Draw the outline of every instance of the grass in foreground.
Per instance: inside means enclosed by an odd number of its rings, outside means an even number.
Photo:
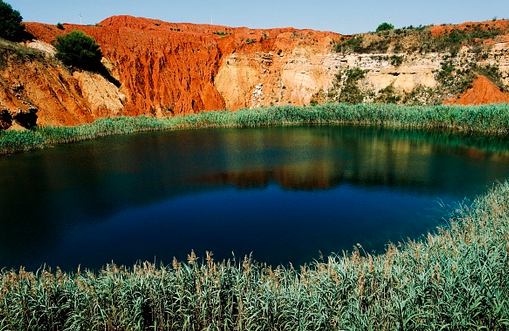
[[[79,270],[74,274],[41,270],[34,274],[23,271],[2,271],[0,275],[0,330],[507,330],[509,325],[509,187],[508,182],[498,185],[468,207],[455,211],[447,228],[442,228],[419,241],[410,241],[399,246],[389,245],[384,255],[374,256],[362,254],[357,250],[347,256],[330,256],[326,262],[316,262],[297,270],[259,265],[248,258],[241,262],[232,261],[214,262],[210,254],[201,262],[192,252],[187,263],[174,262],[171,266],[142,263],[130,268],[109,265],[97,273]]]
[[[342,124],[371,125],[410,128],[443,129],[450,129],[467,132],[504,135],[509,133],[509,105],[503,104],[480,106],[404,106],[385,104],[361,104],[357,105],[335,104],[327,104],[313,107],[277,106],[258,109],[247,109],[234,112],[222,111],[208,112],[192,115],[157,119],[143,116],[134,118],[130,117],[122,117],[99,119],[92,123],[70,127],[45,127],[30,131],[17,132],[13,131],[0,132],[0,155],[34,150],[56,145],[103,137],[108,135],[125,134],[139,132],[197,128],[240,127],[311,124]]]
[[[0,274],[0,330],[330,330],[507,330],[509,324],[509,182],[498,185],[484,196],[478,198],[470,207],[455,211],[447,228],[442,228],[419,241],[411,241],[399,246],[389,245],[385,254],[377,256],[362,254],[357,249],[349,256],[329,256],[326,262],[315,262],[298,270],[260,265],[250,260],[214,262],[209,254],[201,263],[192,252],[187,263],[174,262],[171,266],[142,263],[129,268],[109,265],[98,272],[84,271],[69,273],[40,270],[36,273],[2,270]],[[114,134],[166,129],[305,124],[344,124],[379,125],[413,128],[448,128],[468,132],[507,134],[509,119],[506,105],[474,107],[406,107],[383,105],[365,105],[351,106],[330,104],[312,108],[300,107],[273,107],[254,111],[214,112],[168,119],[136,118],[121,118],[100,120],[88,125],[69,128],[46,128],[16,133],[1,133],[1,147],[3,152],[27,150]]]

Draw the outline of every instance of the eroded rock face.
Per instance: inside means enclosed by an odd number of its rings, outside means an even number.
[[[272,104],[306,104],[323,85],[330,83],[333,73],[321,70],[324,59],[331,51],[331,42],[340,38],[339,34],[306,30],[296,30],[292,28],[259,30],[206,25],[178,24],[127,16],[118,16],[107,19],[95,26],[65,25],[64,31],[52,26],[36,23],[27,23],[26,29],[40,40],[49,44],[54,43],[57,36],[78,29],[94,37],[101,46],[105,59],[103,63],[109,69],[112,76],[121,83],[120,91],[126,95],[122,112],[115,108],[114,114],[167,116],[222,109],[236,110],[240,108],[265,106]]]
[[[13,44],[0,44],[0,54],[1,58],[0,73],[0,109],[5,109],[13,120],[23,127],[32,127],[36,124],[44,126],[49,125],[76,125],[82,123],[87,123],[101,117],[113,115],[115,111],[122,108],[122,100],[126,98],[116,87],[100,75],[82,72],[73,74],[71,70],[61,65],[52,54],[42,50]]]
[[[299,105],[308,104],[314,94],[330,85],[337,70],[338,61],[334,61],[331,43],[340,39],[341,35],[328,32],[321,32],[306,30],[280,29],[282,30],[253,30],[245,37],[237,38],[235,51],[227,52],[223,57],[218,74],[215,79],[215,85],[225,100],[226,108],[235,110],[241,108],[254,108],[262,106],[293,104]],[[258,43],[246,43],[246,40],[256,39]]]
[[[105,66],[111,70],[111,75],[120,82],[120,90],[125,96],[125,108],[120,112],[115,108],[117,114],[134,116],[139,115],[169,116],[173,114],[185,114],[207,110],[223,109],[225,105],[221,96],[215,87],[213,81],[218,69],[218,64],[221,54],[217,41],[220,37],[213,34],[213,28],[189,24],[175,24],[153,20],[123,16],[106,19],[97,26],[65,25],[65,31],[54,28],[48,29],[47,25],[32,23],[27,24],[27,30],[38,38],[48,43],[53,43],[58,35],[78,29],[95,38],[105,57]]]
[[[127,16],[115,16],[107,19],[94,26],[64,24],[65,31],[51,25],[36,23],[26,23],[26,30],[37,39],[26,44],[32,53],[21,55],[13,48],[0,49],[3,61],[0,67],[0,109],[8,109],[12,117],[17,110],[38,109],[37,125],[72,125],[89,122],[101,117],[127,115],[169,116],[221,109],[233,110],[283,104],[307,105],[318,95],[324,96],[319,102],[334,101],[326,98],[333,87],[335,76],[343,70],[356,67],[368,71],[360,86],[374,96],[388,86],[401,95],[419,87],[434,89],[437,85],[436,75],[445,59],[445,54],[429,53],[395,54],[402,60],[396,63],[389,58],[394,54],[342,54],[334,52],[332,45],[342,38],[338,33],[290,29],[254,29],[166,22]],[[73,71],[61,65],[54,57],[53,44],[58,36],[76,29],[81,30],[96,39],[104,54],[103,63],[109,75]],[[499,36],[492,43],[489,54],[483,61],[500,69],[502,82],[509,85],[509,36]],[[494,93],[485,93],[481,103],[499,102],[505,98],[493,98]],[[446,33],[449,28],[438,27],[430,31],[437,36]],[[470,93],[478,95],[488,85],[477,83],[477,89]],[[465,97],[461,102],[467,104],[480,100]],[[14,92],[11,87],[18,84],[24,88]],[[496,21],[494,25],[509,24],[508,21]]]

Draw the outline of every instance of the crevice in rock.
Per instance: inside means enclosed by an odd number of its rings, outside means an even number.
[[[0,131],[6,130],[12,126],[12,120],[13,120],[12,116],[9,111],[4,109],[5,110],[0,110]]]
[[[34,108],[28,108],[30,109],[24,111],[20,110],[11,118],[14,120],[21,126],[27,129],[31,129],[35,127],[37,124],[37,120],[38,116],[37,115],[38,109]]]

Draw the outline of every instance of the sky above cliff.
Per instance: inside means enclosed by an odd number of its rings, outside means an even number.
[[[34,21],[55,24],[59,22],[70,23],[95,24],[110,16],[124,14],[158,19],[171,22],[183,22],[232,26],[246,26],[252,28],[293,27],[332,31],[344,34],[373,31],[381,22],[389,22],[398,27],[448,23],[460,23],[468,21],[478,21],[489,20],[495,17],[502,18],[509,18],[509,1],[493,0],[433,0],[423,1],[401,0],[319,1],[285,0],[281,1],[267,0],[248,1],[218,0],[191,0],[187,1],[165,0],[122,1],[118,0],[4,0],[20,12],[25,21]]]

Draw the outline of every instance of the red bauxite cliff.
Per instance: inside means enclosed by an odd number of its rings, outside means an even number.
[[[95,38],[104,55],[106,67],[110,69],[111,73],[121,84],[120,91],[127,97],[123,102],[124,108],[114,115],[140,115],[169,116],[175,114],[185,114],[222,109],[236,110],[241,107],[250,106],[249,102],[230,101],[231,96],[226,85],[231,84],[232,91],[237,91],[239,82],[222,81],[219,90],[215,81],[225,56],[236,54],[250,54],[257,61],[255,54],[265,54],[261,62],[270,63],[268,57],[289,52],[300,46],[311,48],[316,52],[329,51],[331,39],[339,39],[340,35],[328,32],[317,32],[309,30],[296,30],[292,28],[280,29],[254,30],[246,28],[232,28],[220,26],[179,23],[170,23],[156,20],[123,16],[117,16],[106,19],[95,26],[87,26],[64,24],[65,30],[59,30],[54,25],[26,22],[26,31],[39,40],[54,45],[57,36],[76,30],[80,30]],[[45,119],[43,112],[41,122],[47,124],[69,124],[69,120]],[[252,79],[252,71],[244,76],[248,80]],[[241,95],[242,100],[250,100],[251,96]],[[248,85],[260,82],[240,82]],[[237,92],[233,92],[238,99]]]
[[[150,114],[159,115],[171,115],[171,111],[178,113],[190,113],[194,111],[218,109],[224,108],[224,102],[212,83],[213,79],[218,70],[221,53],[211,28],[182,24],[173,24],[146,19],[121,16],[106,19],[96,26],[65,25],[65,30],[60,30],[53,26],[36,23],[26,23],[26,30],[38,39],[50,44],[56,42],[56,36],[76,30],[80,30],[95,38],[109,64],[113,76],[121,82],[121,91],[128,97],[123,114],[130,115]]]

